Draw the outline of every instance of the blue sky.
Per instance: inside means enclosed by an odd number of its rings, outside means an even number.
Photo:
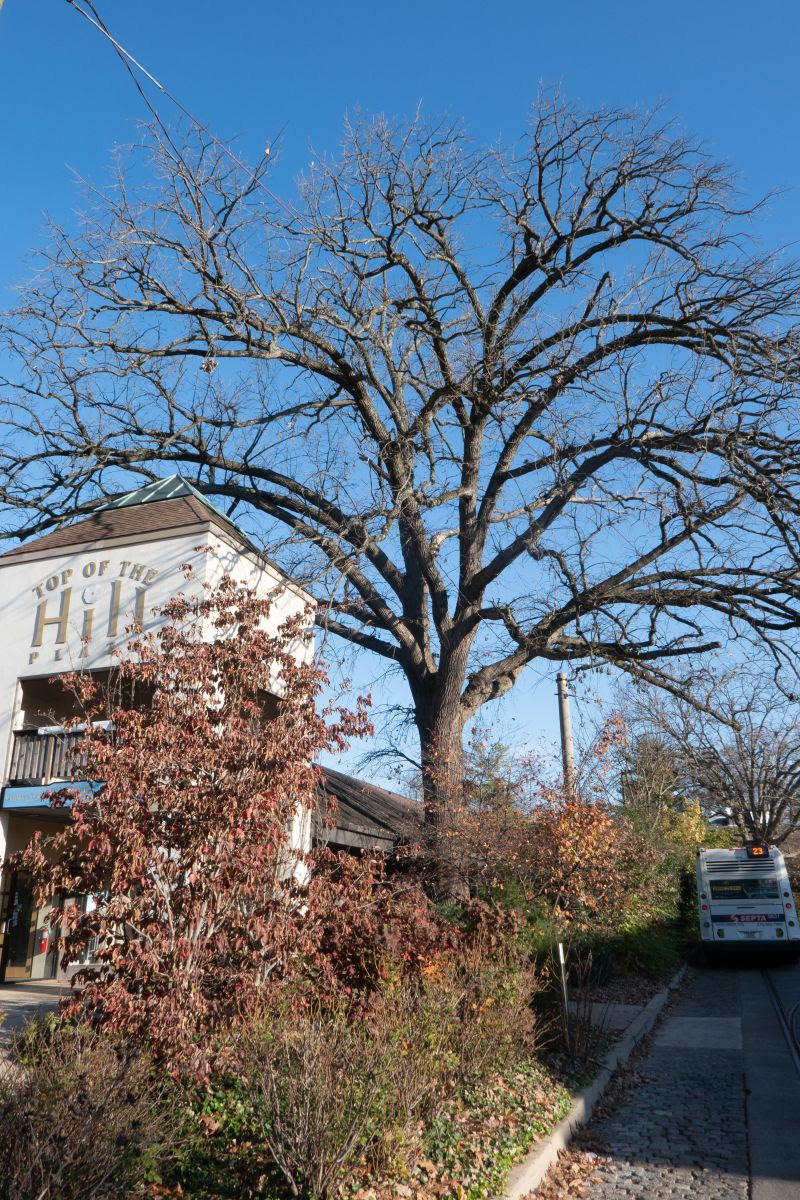
[[[428,111],[461,113],[477,138],[516,135],[539,82],[560,85],[568,98],[592,105],[608,102],[647,108],[659,102],[739,171],[751,192],[800,184],[797,125],[800,114],[800,72],[797,68],[800,6],[786,0],[757,6],[738,0],[653,5],[630,2],[549,4],[512,0],[493,6],[473,0],[415,0],[399,5],[351,0],[341,3],[271,4],[262,0],[164,0],[100,1],[99,9],[118,38],[198,116],[227,137],[240,136],[245,150],[254,154],[284,126],[283,163],[291,172],[304,166],[312,144],[318,152],[335,144],[343,112],[358,107],[408,116],[420,102]],[[66,217],[75,196],[70,168],[96,179],[102,175],[112,144],[131,138],[134,122],[144,115],[142,103],[107,44],[65,0],[6,0],[0,15],[0,93],[2,97],[2,188],[0,192],[0,290],[21,276],[24,252],[41,240],[44,211]],[[796,239],[800,230],[797,192],[773,203],[768,228],[772,239]]]
[[[800,72],[797,67],[800,6],[787,0],[757,6],[737,0],[676,1],[667,7],[630,2],[549,4],[511,0],[493,7],[475,0],[412,0],[402,5],[356,2],[292,5],[239,0],[213,4],[208,0],[138,0],[124,4],[98,0],[99,11],[120,41],[200,119],[226,139],[236,137],[252,157],[282,129],[281,170],[293,175],[314,155],[335,146],[343,112],[357,108],[407,116],[420,104],[430,112],[461,114],[478,140],[516,136],[539,85],[559,86],[567,98],[591,106],[607,103],[648,109],[658,103],[737,171],[748,197],[778,188],[759,229],[771,244],[800,241]],[[4,119],[0,128],[0,308],[11,302],[13,285],[25,278],[27,252],[43,240],[45,212],[67,223],[77,198],[73,172],[101,182],[113,145],[131,139],[146,110],[112,50],[65,0],[6,0],[0,15],[0,94]],[[524,741],[555,733],[554,683],[538,684],[534,671],[498,713],[513,740]],[[168,101],[158,103],[164,117],[173,116]]]

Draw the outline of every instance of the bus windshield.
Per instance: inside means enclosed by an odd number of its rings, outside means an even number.
[[[711,900],[728,900],[732,901],[745,900],[778,899],[779,895],[778,882],[775,878],[743,878],[739,879],[719,879],[710,881]]]

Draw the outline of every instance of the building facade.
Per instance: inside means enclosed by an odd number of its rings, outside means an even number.
[[[0,860],[4,865],[0,895],[0,981],[53,978],[60,970],[47,933],[48,904],[37,909],[28,876],[9,865],[9,859],[26,845],[36,830],[52,831],[54,824],[70,820],[66,812],[51,809],[45,794],[67,776],[70,740],[63,725],[77,714],[71,696],[59,685],[57,676],[76,670],[107,675],[132,623],[151,630],[158,618],[152,613],[177,592],[214,584],[226,575],[271,599],[270,622],[276,628],[289,617],[310,610],[311,598],[254,549],[232,523],[188,483],[176,475],[97,507],[93,512],[0,556],[0,595],[2,599],[0,630]],[[291,836],[296,847],[305,849],[310,840],[311,821],[299,818]],[[91,897],[76,896],[71,902],[91,905]],[[191,566],[194,580],[187,584],[185,566]],[[307,644],[297,654],[312,652]]]
[[[47,832],[70,819],[68,810],[52,808],[46,795],[69,777],[71,743],[80,735],[67,733],[64,725],[77,715],[74,702],[57,678],[75,670],[107,676],[132,624],[151,630],[159,619],[153,612],[178,592],[215,585],[226,575],[271,601],[269,622],[276,629],[291,616],[304,613],[312,621],[314,600],[255,549],[240,531],[191,484],[175,475],[100,505],[93,511],[0,556],[0,861],[0,982],[66,977],[82,965],[76,962],[64,972],[51,943],[47,921],[52,904],[36,905],[30,879],[11,862],[37,831]],[[317,808],[314,814],[298,813],[291,834],[291,846],[302,854],[314,844],[324,844],[338,852],[393,851],[399,841],[414,838],[421,822],[420,806],[400,795],[328,768],[321,770]],[[90,906],[93,897],[78,895],[60,901]],[[308,641],[298,646],[298,656],[313,653]],[[185,567],[192,567],[193,581],[187,584]],[[72,777],[69,786],[83,786]]]

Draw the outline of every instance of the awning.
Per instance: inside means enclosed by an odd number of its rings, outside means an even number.
[[[3,788],[0,794],[0,809],[18,812],[29,812],[39,814],[46,810],[58,813],[58,809],[54,810],[46,797],[57,791],[68,788],[91,794],[96,786],[89,781],[80,781],[68,782],[61,781],[48,784],[18,785],[10,785]],[[69,802],[66,802],[65,808],[69,808]]]

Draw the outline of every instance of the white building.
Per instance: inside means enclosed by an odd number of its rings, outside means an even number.
[[[0,981],[53,978],[61,969],[50,946],[46,921],[51,905],[36,907],[28,877],[8,864],[9,858],[25,847],[36,830],[50,831],[70,818],[65,810],[53,810],[44,795],[66,776],[69,740],[62,726],[75,714],[71,699],[53,678],[76,669],[100,674],[108,672],[132,622],[151,629],[157,619],[152,613],[179,590],[189,591],[183,566],[192,565],[196,587],[218,582],[225,574],[271,599],[270,621],[276,629],[289,617],[307,610],[313,599],[252,547],[240,531],[195,488],[177,475],[99,505],[93,512],[0,556],[0,861],[3,865],[0,893]],[[400,796],[332,770],[325,770],[318,809],[311,820],[299,817],[292,832],[292,845],[305,851],[313,839],[352,853],[371,848],[388,851],[420,821],[419,806]],[[336,798],[336,818],[328,820],[331,796]],[[91,897],[79,896],[73,902],[91,905]],[[297,653],[312,653],[308,644]]]
[[[3,769],[0,797],[0,862],[25,847],[34,832],[70,818],[51,809],[44,795],[64,774],[69,740],[61,727],[74,713],[70,696],[52,679],[74,669],[100,674],[108,672],[133,620],[147,630],[157,621],[152,612],[178,591],[215,583],[225,574],[254,588],[259,595],[272,598],[270,621],[276,628],[289,617],[306,610],[312,599],[252,547],[234,525],[186,481],[175,475],[98,507],[94,512],[0,556],[1,623],[0,628],[0,763]],[[5,867],[2,882],[0,980],[51,977],[57,972],[56,956],[50,951],[45,921],[50,906],[36,910],[28,877]],[[296,845],[311,840],[308,819],[293,831]],[[191,564],[197,583],[187,585],[183,565]]]

